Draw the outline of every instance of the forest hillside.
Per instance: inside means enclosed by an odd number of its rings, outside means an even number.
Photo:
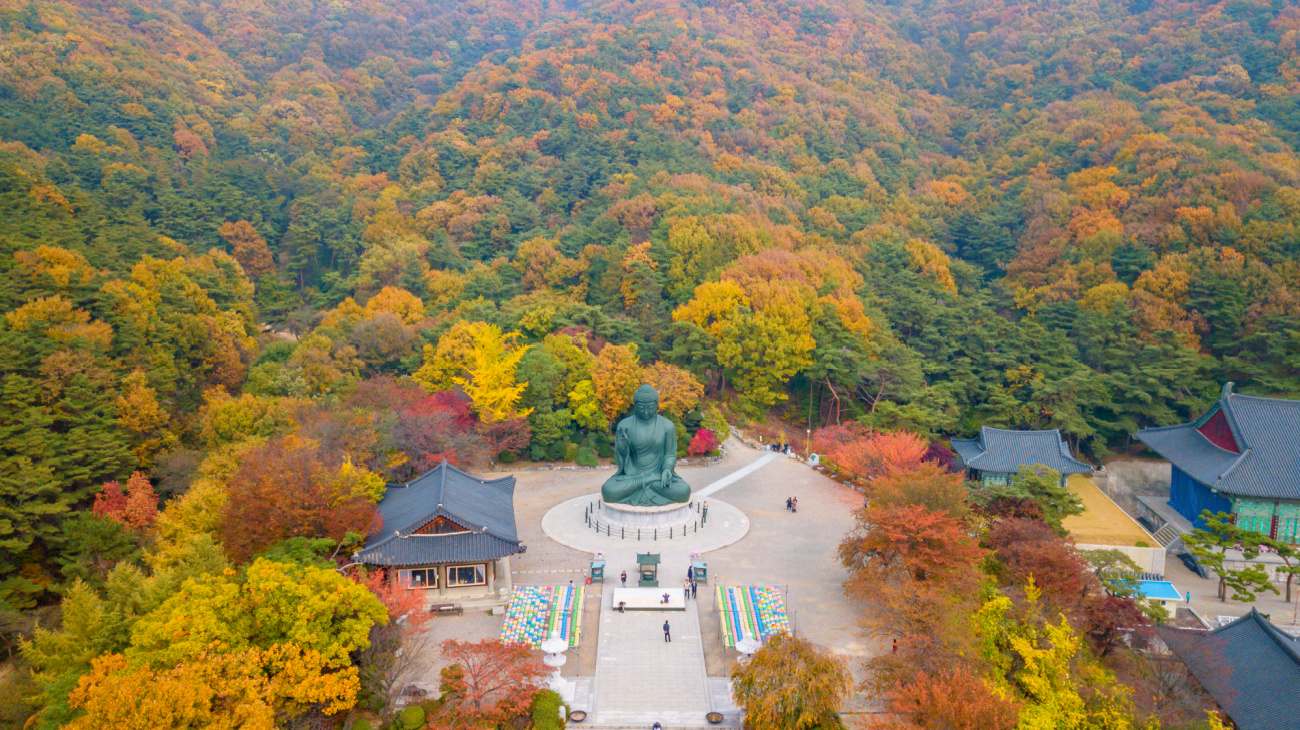
[[[1090,461],[1128,450],[1135,429],[1195,419],[1230,380],[1245,394],[1300,397],[1300,7],[1284,0],[840,0],[570,0],[0,1],[0,598],[6,638],[29,633],[40,611],[61,601],[83,638],[47,632],[24,652],[38,671],[40,728],[73,721],[69,693],[83,675],[121,671],[94,658],[157,651],[180,585],[238,602],[255,582],[333,581],[318,565],[257,558],[294,537],[338,542],[365,533],[384,482],[406,480],[444,459],[482,469],[490,460],[595,462],[610,455],[610,423],[627,413],[636,384],[655,383],[684,455],[711,453],[731,423],[779,418],[801,430],[851,422],[939,441],[988,426],[1059,429]],[[339,669],[350,638],[310,655],[255,660],[303,663],[305,673]]]

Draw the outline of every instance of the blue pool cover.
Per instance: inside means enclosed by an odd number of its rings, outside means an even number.
[[[1167,581],[1138,581],[1138,590],[1144,597],[1153,599],[1166,600],[1181,600],[1185,597],[1175,588],[1173,584]]]

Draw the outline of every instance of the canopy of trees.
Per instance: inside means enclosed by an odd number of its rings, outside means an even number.
[[[835,459],[871,480],[980,425],[1058,429],[1093,458],[1127,448],[1132,431],[1200,415],[1226,379],[1257,395],[1300,396],[1300,11],[1289,2],[913,0],[886,2],[679,0],[298,2],[141,0],[125,4],[14,0],[0,7],[0,612],[30,636],[36,614],[87,590],[106,601],[126,564],[148,583],[174,587],[211,569],[240,569],[285,538],[333,540],[332,555],[367,531],[384,481],[405,480],[445,458],[467,466],[512,460],[599,462],[640,381],[656,384],[683,456],[711,454],[728,433],[724,414],[850,428]],[[130,704],[100,705],[94,688],[198,686],[237,666],[140,665],[82,660],[39,709],[66,709],[78,676],[95,677],[76,697],[87,723],[134,723]],[[920,503],[957,521],[968,518],[948,479],[931,469]],[[251,705],[293,715],[257,677],[242,675]],[[173,716],[197,724],[224,712],[198,694]],[[895,480],[881,508],[906,509],[907,486]],[[246,664],[292,661],[260,646]]]

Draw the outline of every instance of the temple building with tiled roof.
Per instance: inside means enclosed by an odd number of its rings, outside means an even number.
[[[1300,726],[1300,693],[1295,692],[1300,683],[1300,645],[1295,638],[1281,631],[1253,608],[1250,613],[1211,632],[1161,629],[1161,638],[1185,663],[1202,687],[1227,715],[1238,730],[1292,730]]]
[[[353,557],[355,562],[387,568],[412,590],[428,590],[431,600],[498,598],[508,595],[511,584],[509,557],[526,551],[517,536],[513,500],[515,477],[509,476],[491,480],[480,479],[443,461],[438,467],[404,484],[390,484],[378,507],[384,524]]]
[[[1234,393],[1232,382],[1223,386],[1220,399],[1196,421],[1176,426],[1144,429],[1135,437],[1171,463],[1171,482],[1168,505],[1194,526],[1202,526],[1201,511],[1232,513],[1238,526],[1293,543],[1300,542],[1300,401],[1247,396]]]
[[[952,447],[973,479],[984,484],[1005,484],[1008,478],[1024,467],[1043,466],[1060,472],[1063,486],[1069,475],[1094,472],[1093,467],[1074,458],[1069,447],[1058,430],[1024,431],[1007,430],[983,426],[975,439],[951,439]]]

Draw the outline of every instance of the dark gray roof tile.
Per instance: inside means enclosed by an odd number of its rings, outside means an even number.
[[[485,561],[525,551],[518,539],[513,505],[514,477],[509,476],[491,480],[480,479],[449,464],[444,460],[438,467],[404,484],[391,484],[377,507],[384,520],[380,530],[369,536],[366,545],[355,557],[360,562],[387,565],[413,565],[432,562]],[[465,528],[466,532],[440,535],[417,535],[412,533],[438,517],[443,517]]]
[[[1300,685],[1300,644],[1277,628],[1255,609],[1251,613],[1212,632],[1191,632],[1171,630],[1162,633],[1168,643],[1183,659],[1202,686],[1227,713],[1240,730],[1294,730],[1300,715],[1300,694],[1295,691]]]
[[[355,556],[356,561],[371,565],[398,566],[409,566],[433,564],[486,562],[523,552],[523,547],[516,541],[504,540],[488,533],[468,532],[436,535],[416,535],[384,541],[364,549]]]
[[[1244,447],[1240,455],[1221,449],[1196,431],[1195,424],[1204,420],[1178,426],[1144,429],[1135,436],[1198,481],[1228,495],[1272,499],[1300,499],[1300,401],[1246,396],[1234,393],[1228,383],[1217,406],[1223,410],[1236,441]]]
[[[1022,467],[1040,465],[1050,468],[1064,475],[1093,472],[1094,468],[1073,458],[1058,429],[1038,431],[1014,431],[982,426],[978,437],[971,439],[952,439],[951,444],[966,466],[981,471],[1013,473]]]

